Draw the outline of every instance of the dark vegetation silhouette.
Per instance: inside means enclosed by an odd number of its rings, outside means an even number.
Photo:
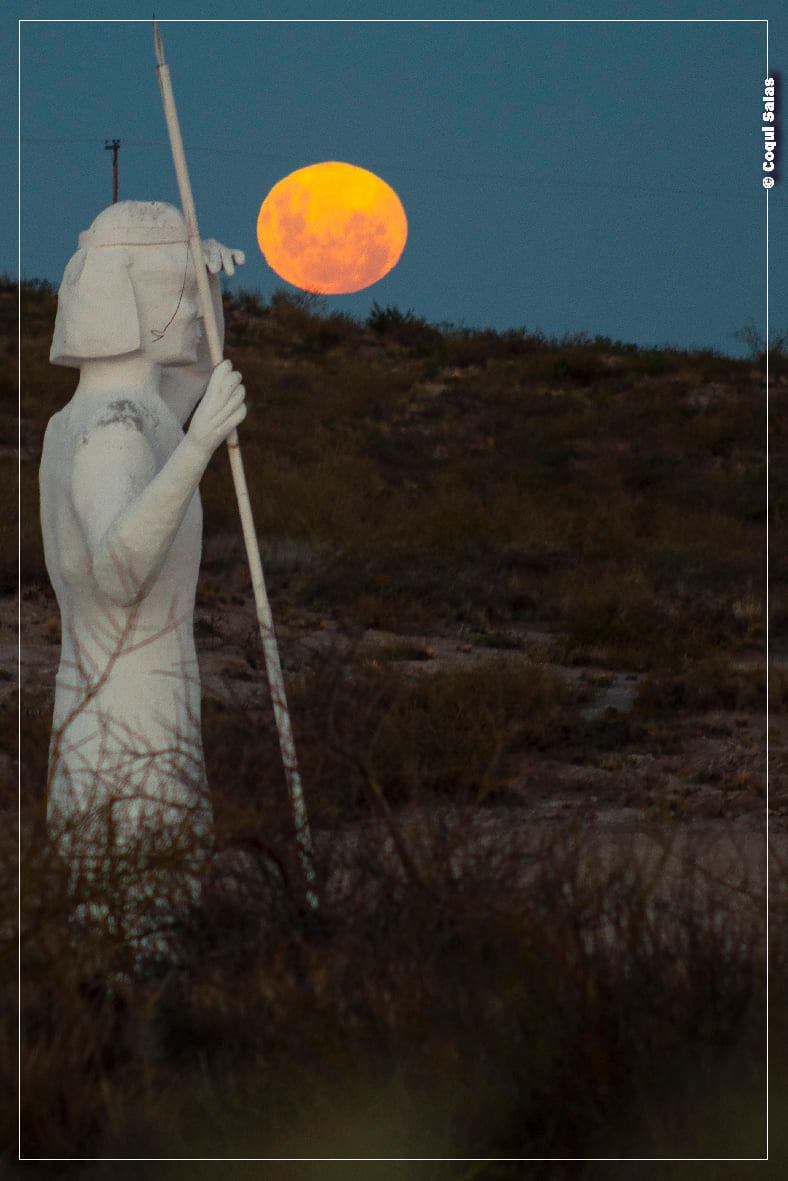
[[[203,730],[216,822],[198,896],[178,894],[179,871],[195,850],[168,842],[109,850],[112,873],[72,882],[43,821],[52,689],[26,654],[25,620],[48,619],[43,645],[60,638],[38,533],[37,466],[45,421],[72,395],[77,376],[47,363],[56,298],[49,283],[22,284],[21,829],[15,830],[16,774],[3,771],[4,1076],[9,1095],[16,1084],[16,848],[21,847],[21,1127],[24,1156],[422,1156],[491,1157],[762,1156],[765,1144],[765,878],[758,838],[764,826],[765,592],[765,345],[752,325],[742,331],[752,356],[738,361],[710,351],[639,348],[605,338],[462,329],[375,304],[366,324],[330,311],[317,295],[225,295],[227,351],[244,376],[250,409],[242,441],[318,857],[321,913],[306,907],[264,675],[229,474],[218,455],[202,482],[206,538],[198,596],[197,649],[216,663],[222,692],[205,683]],[[771,856],[772,1109],[785,1102],[788,873],[782,844]],[[403,1175],[418,1177],[598,1176],[604,1164],[508,1163],[402,1164]],[[16,450],[16,283],[0,284],[4,447]],[[168,959],[135,954],[114,916],[148,904],[133,885],[154,880]],[[787,702],[785,549],[772,550],[772,710]],[[770,347],[772,456],[785,449],[788,363],[782,338]],[[6,596],[16,592],[15,491],[4,482],[0,576]],[[639,808],[639,834],[596,824],[597,806]],[[772,463],[771,522],[778,529],[788,507],[784,467]],[[570,770],[578,788],[568,808],[535,821],[534,803],[564,794]],[[788,798],[777,767],[772,786],[772,822],[784,830]],[[5,746],[16,745],[16,713],[9,703],[0,712]],[[670,1176],[717,1177],[716,1166],[690,1162]],[[625,708],[594,708],[619,683],[629,694]],[[17,1117],[6,1104],[1,1139],[12,1155]],[[783,1130],[773,1128],[772,1154],[788,1151]],[[684,758],[691,743],[706,744],[700,763]],[[741,1178],[763,1166],[738,1163]]]

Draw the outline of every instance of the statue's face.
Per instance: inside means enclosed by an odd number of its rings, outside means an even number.
[[[130,272],[136,296],[140,326],[141,348],[145,354],[162,365],[189,365],[197,362],[198,346],[203,334],[195,273],[188,242],[138,248],[134,253]]]

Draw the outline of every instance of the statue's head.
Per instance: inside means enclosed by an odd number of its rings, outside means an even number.
[[[164,365],[190,364],[196,360],[201,328],[196,279],[183,216],[177,208],[164,202],[123,201],[106,208],[79,237],[79,248],[66,267],[58,294],[58,307],[50,355],[51,363],[79,368],[86,361],[141,353]]]

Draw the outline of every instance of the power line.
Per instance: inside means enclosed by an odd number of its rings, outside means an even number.
[[[690,189],[667,185],[652,186],[623,181],[608,182],[550,174],[542,175],[508,174],[504,173],[415,168],[393,164],[389,165],[403,175],[418,175],[450,180],[469,180],[478,183],[490,182],[514,185],[549,185],[572,189],[594,189],[610,192],[639,192],[657,195],[670,194],[691,196],[696,198],[702,193],[704,201],[714,197],[726,200],[736,200],[754,195],[750,190],[724,190],[698,187]],[[279,160],[292,164],[292,155],[259,152],[238,147],[222,148],[209,145],[189,144],[187,150],[231,157],[257,159],[271,161]],[[22,137],[21,144],[45,143],[52,144],[98,144],[99,139],[91,137],[31,137]],[[168,142],[124,139],[125,146],[170,152],[171,148]],[[0,138],[0,143],[17,143],[16,139]]]

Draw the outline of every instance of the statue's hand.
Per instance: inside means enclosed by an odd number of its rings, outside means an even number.
[[[224,317],[221,288],[220,274],[223,270],[229,277],[235,273],[235,266],[243,265],[245,261],[245,254],[242,250],[228,247],[214,239],[202,240],[202,247],[207,269],[209,273],[209,285],[219,337],[220,345],[224,349]],[[204,336],[197,348],[197,359],[193,370],[198,374],[209,374],[212,369],[207,341]]]
[[[240,423],[246,418],[245,391],[240,373],[233,370],[231,361],[227,358],[214,369],[203,397],[194,412],[186,437],[208,458]]]
[[[243,265],[245,261],[245,254],[242,250],[225,246],[214,239],[202,240],[202,246],[207,268],[211,274],[217,274],[223,270],[229,277],[234,274],[236,265]]]

